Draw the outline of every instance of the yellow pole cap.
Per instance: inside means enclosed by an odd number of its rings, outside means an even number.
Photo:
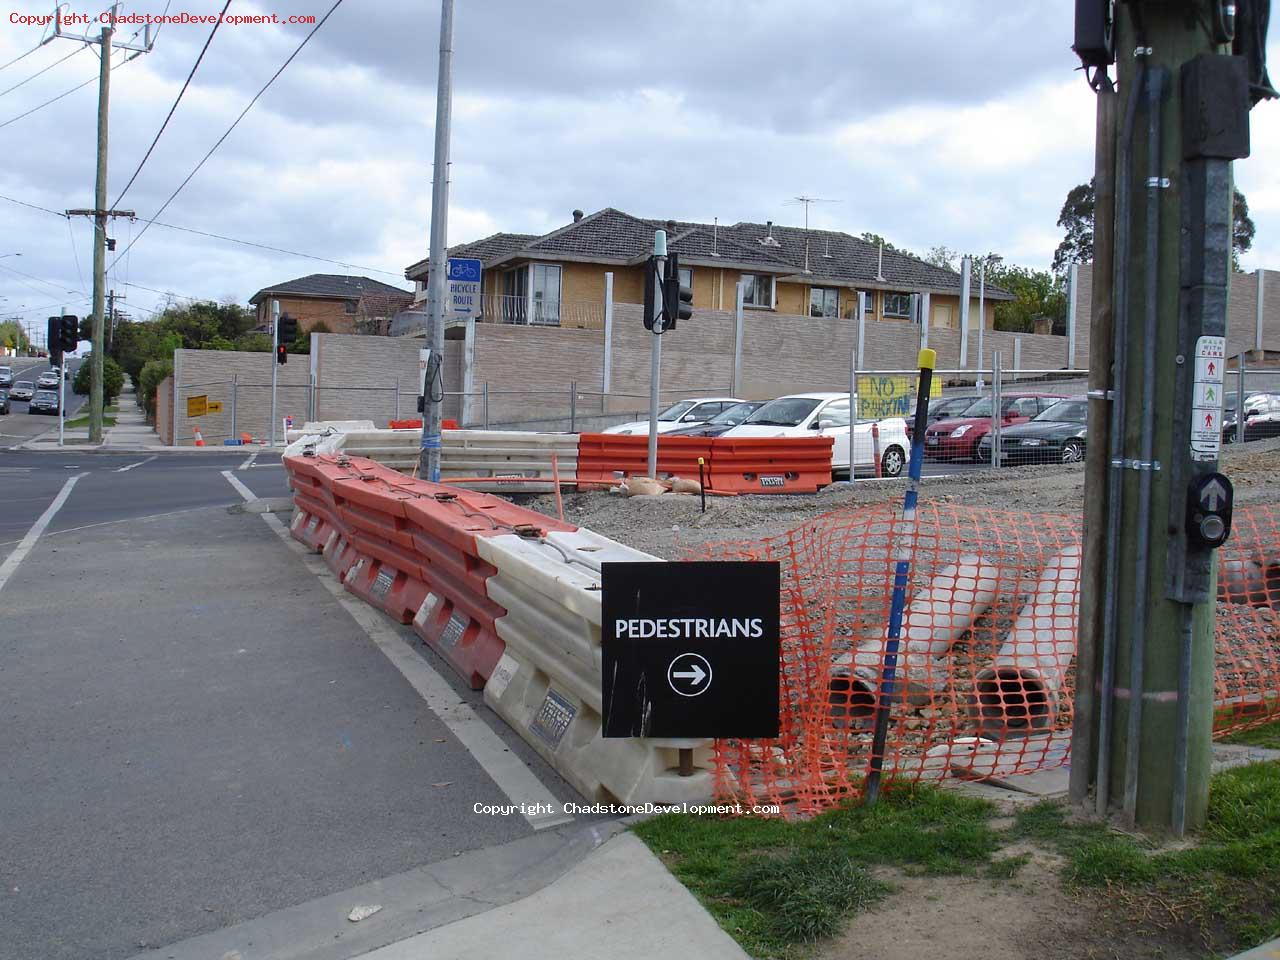
[[[705,459],[702,457],[698,457],[698,461],[699,465],[705,465]]]
[[[923,368],[934,369],[936,364],[936,351],[928,348],[920,349],[918,360],[918,367]]]

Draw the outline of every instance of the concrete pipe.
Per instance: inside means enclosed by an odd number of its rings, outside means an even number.
[[[991,666],[978,674],[976,690],[977,710],[983,730],[1006,732],[1013,729],[1042,728],[1051,724],[1054,715],[1057,693],[1076,650],[1081,570],[1081,549],[1075,545],[1052,557],[1042,572],[1033,595],[1023,607]]]
[[[911,699],[927,700],[934,691],[945,685],[946,672],[937,660],[962,636],[989,607],[995,596],[1000,569],[974,555],[967,555],[936,573],[926,589],[914,598],[903,618],[896,672],[896,689]],[[873,712],[883,664],[885,641],[883,637],[861,643],[855,650],[835,658],[829,688],[829,700],[834,717],[865,717]]]

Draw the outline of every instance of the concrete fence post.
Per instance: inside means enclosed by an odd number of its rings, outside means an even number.
[[[920,345],[921,349],[928,348],[929,342],[929,337],[931,302],[930,294],[927,292],[921,292],[918,296],[918,305],[920,321],[921,334]]]
[[[736,397],[740,397],[742,390],[742,362],[744,331],[744,285],[740,279],[735,288],[734,344],[733,354],[731,393]]]
[[[483,386],[483,426],[485,430],[489,430],[490,418],[489,393],[489,385],[488,381],[484,381]]]
[[[238,374],[233,374],[232,387],[230,403],[231,436],[232,440],[238,437],[237,424],[237,405],[238,383]]]
[[[1256,271],[1256,281],[1257,285],[1256,300],[1255,343],[1254,349],[1260,354],[1263,348],[1264,306],[1265,280],[1265,270],[1259,267]]]
[[[474,424],[472,394],[474,388],[476,340],[476,322],[474,316],[468,316],[465,323],[462,365],[462,403],[460,409],[460,424],[465,427]]]
[[[1068,265],[1067,288],[1067,314],[1066,318],[1067,340],[1066,368],[1075,370],[1076,342],[1076,315],[1078,299],[1078,264],[1073,262]],[[1019,366],[1015,360],[1015,367]]]
[[[576,433],[577,381],[571,381],[570,386],[570,432]]]
[[[865,351],[866,312],[867,296],[865,292],[860,291],[858,295],[857,322],[857,339],[856,354],[860,365],[866,368],[867,362]]]
[[[614,276],[612,272],[606,272],[604,276],[604,309],[603,332],[603,353],[601,387],[601,413],[607,412],[607,396],[611,391],[611,363],[613,312],[613,286]]]
[[[1013,351],[1013,367],[1011,373],[1011,379],[1018,380],[1018,373],[1022,368],[1022,337],[1015,337]]]
[[[961,286],[959,312],[960,332],[958,367],[962,369],[968,368],[968,352],[971,270],[972,262],[970,257],[964,257],[961,263]]]
[[[397,376],[395,386],[394,415],[394,419],[399,420],[401,412],[400,407],[400,378]]]

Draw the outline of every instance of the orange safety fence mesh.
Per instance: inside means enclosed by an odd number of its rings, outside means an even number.
[[[1004,776],[1061,766],[1069,760],[1080,587],[1080,518],[1075,516],[1018,513],[926,502],[919,507],[884,767],[887,776],[911,780]],[[752,803],[775,803],[798,813],[820,810],[858,791],[871,756],[872,720],[882,669],[893,584],[894,544],[910,530],[896,504],[887,504],[823,515],[771,539],[713,544],[689,553],[688,559],[777,560],[781,567],[781,646],[780,737],[769,741],[719,740],[715,745],[718,793]],[[1280,506],[1238,510],[1231,539],[1220,552],[1224,575],[1218,607],[1215,728],[1219,734],[1280,717]]]

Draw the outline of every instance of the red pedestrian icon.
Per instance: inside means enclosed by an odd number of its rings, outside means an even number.
[[[1213,375],[1215,373],[1216,367],[1215,363],[1212,361],[1210,361],[1207,366],[1207,371],[1209,375]]]
[[[1205,415],[1205,422],[1204,424],[1205,428],[1213,428],[1213,415],[1210,413]]]

